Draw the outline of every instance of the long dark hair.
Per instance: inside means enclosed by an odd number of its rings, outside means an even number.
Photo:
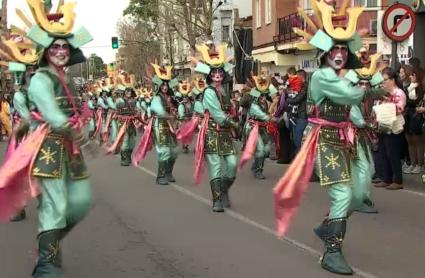
[[[416,81],[418,84],[418,89],[422,91],[424,90],[424,72],[419,68],[414,68],[412,72],[416,77]]]
[[[390,67],[386,67],[382,72],[382,74],[386,74],[387,75],[389,79],[394,80],[395,83],[397,87],[403,90],[403,85],[398,75],[397,71],[396,71]]]

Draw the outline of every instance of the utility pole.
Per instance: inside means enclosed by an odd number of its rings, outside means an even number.
[[[0,0],[1,7],[0,14],[0,35],[6,37],[7,37],[8,32],[7,27],[7,0]],[[4,73],[3,75],[3,71],[4,70],[0,69],[1,74],[0,81],[0,90],[4,93],[6,89],[6,77]]]

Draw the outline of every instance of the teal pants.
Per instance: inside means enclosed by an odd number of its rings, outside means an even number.
[[[205,156],[208,166],[209,176],[210,180],[214,180],[215,179],[224,177],[229,178],[231,179],[236,177],[237,167],[237,160],[236,155],[229,155],[221,156],[217,154],[205,154]],[[222,163],[222,159],[224,160],[226,168],[225,175],[224,173]]]
[[[118,125],[116,120],[111,120],[110,133],[110,142],[115,142],[115,141],[117,137],[118,129]]]
[[[131,134],[131,135],[127,132],[124,137],[121,147],[121,151],[126,151],[133,150],[135,146],[136,142],[136,136],[133,134]]]
[[[271,144],[270,140],[266,140],[269,142],[265,143],[262,136],[259,136],[257,142],[255,154],[256,159],[257,158],[261,158],[269,156],[271,148]]]
[[[178,149],[176,145],[168,146],[160,146],[157,144],[155,144],[155,148],[158,162],[173,160],[176,160],[178,155]]]
[[[370,186],[372,175],[372,169],[370,164],[366,157],[365,150],[358,145],[358,158],[351,161],[351,182],[339,183],[331,185],[326,187],[330,202],[330,206],[329,219],[348,217],[353,209],[360,207],[365,199],[369,197],[370,193]]]
[[[75,225],[83,219],[88,213],[92,204],[92,195],[90,182],[88,179],[78,180],[73,180],[69,178],[65,170],[62,178],[58,179],[48,178],[38,178],[39,185],[41,186],[42,192],[39,198],[38,213],[39,227],[38,229],[39,233],[52,230],[61,229]]]
[[[96,126],[94,118],[92,118],[89,120],[88,127],[88,131],[90,132],[94,132],[96,128]]]
[[[373,162],[370,162],[372,155],[369,148],[358,143],[357,152],[357,159],[354,160],[352,164],[352,172],[353,194],[357,197],[355,201],[359,201],[360,203],[356,202],[352,202],[351,209],[355,209],[362,205],[363,201],[367,199],[370,199],[371,191],[372,178],[374,173],[374,167]],[[367,157],[369,157],[369,161]]]

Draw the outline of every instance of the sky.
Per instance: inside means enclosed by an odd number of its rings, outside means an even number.
[[[88,29],[94,39],[91,43],[86,45],[83,49],[84,53],[88,56],[93,53],[95,53],[103,59],[105,63],[109,63],[115,60],[115,55],[116,51],[111,48],[111,36],[117,36],[117,22],[122,16],[123,11],[127,6],[130,0],[112,0],[108,1],[102,0],[85,0],[73,1],[77,3],[75,11],[77,15],[74,29],[83,26]],[[34,22],[28,8],[26,0],[8,0],[8,24],[14,24],[20,27],[24,26],[15,14],[15,9],[18,8],[22,9],[29,19],[30,19]],[[54,8],[59,0],[53,0]]]

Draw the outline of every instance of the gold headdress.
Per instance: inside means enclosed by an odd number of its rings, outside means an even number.
[[[172,79],[172,72],[173,66],[160,66],[156,64],[152,63],[151,64],[154,69],[155,73],[155,75],[162,80],[168,81]]]

